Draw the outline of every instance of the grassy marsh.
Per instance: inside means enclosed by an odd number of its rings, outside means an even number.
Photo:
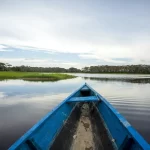
[[[37,80],[42,81],[56,81],[60,80],[67,79],[75,78],[75,76],[66,74],[58,73],[48,73],[32,72],[14,72],[10,71],[10,72],[8,71],[4,72],[6,71],[2,71],[1,73],[0,71],[0,80],[7,79],[19,79],[28,80],[37,81],[35,80],[39,81]]]

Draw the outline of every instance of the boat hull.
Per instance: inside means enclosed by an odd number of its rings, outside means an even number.
[[[127,121],[109,102],[93,89],[89,85],[85,84],[67,98],[53,110],[44,117],[23,136],[14,144],[8,150],[15,150],[13,149],[22,150],[33,150],[31,149],[40,150],[49,150],[47,149],[55,150],[59,149],[64,150],[77,150],[84,149],[88,150],[109,149],[117,149],[122,150],[126,149],[133,150],[149,150],[150,148],[149,144],[142,138],[139,134]]]
[[[97,109],[94,103],[81,103],[79,101],[75,108],[72,112],[65,124],[56,138],[52,144],[51,148],[49,149],[54,150],[60,149],[63,150],[79,150],[86,149],[97,150],[102,149],[100,150],[107,149],[111,150],[115,149],[113,146],[113,144],[110,137],[109,136],[107,130],[104,125],[102,118],[101,118]]]

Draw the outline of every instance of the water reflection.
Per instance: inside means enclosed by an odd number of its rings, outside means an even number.
[[[0,149],[6,149],[17,139],[22,135],[38,121],[42,117],[71,93],[79,87],[86,82],[92,86],[96,90],[104,96],[114,107],[118,109],[119,112],[123,114],[128,121],[141,133],[148,142],[150,142],[150,119],[150,84],[146,81],[144,77],[145,82],[140,82],[140,84],[132,84],[136,82],[128,82],[121,80],[99,80],[96,74],[94,79],[90,77],[84,77],[84,73],[82,77],[54,82],[32,82],[20,80],[16,80],[0,81]],[[90,76],[94,76],[93,74]]]
[[[142,78],[150,78],[150,74],[93,74],[85,73],[87,74],[83,73],[71,73],[74,75],[81,77],[88,77],[103,78],[137,78],[135,79]]]
[[[119,81],[124,82],[137,83],[150,83],[150,78],[101,78],[87,77],[83,77],[85,80],[90,79],[91,80],[95,80],[108,81],[108,82],[111,81]]]

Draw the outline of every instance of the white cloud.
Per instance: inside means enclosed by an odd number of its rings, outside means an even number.
[[[8,50],[6,49],[7,47],[3,45],[0,45],[0,52],[9,52],[14,50]]]
[[[8,63],[8,62],[13,65],[15,66],[22,65],[27,65],[35,67],[37,66],[40,67],[62,67],[66,68],[75,67],[81,68],[85,65],[81,65],[80,63],[65,61],[63,61],[63,62],[59,60],[45,59],[34,59],[18,58],[0,58],[0,62]]]
[[[32,62],[30,63],[34,62],[32,63],[36,62],[34,63],[39,62],[37,63],[47,62],[51,60],[43,59],[33,59],[19,58],[4,58],[0,59],[0,60],[5,62],[9,61],[16,62]]]
[[[49,64],[50,60],[44,59],[33,59],[19,58],[0,58],[0,62],[8,63],[8,62],[12,65],[16,66],[20,65],[18,66],[22,65],[37,66],[45,66],[46,68],[47,64],[48,62]]]
[[[6,48],[5,46],[1,45],[0,46],[0,50]]]
[[[61,52],[70,53],[80,53],[79,57],[82,59],[96,59],[92,62],[99,60],[106,62],[119,64],[120,63],[126,63],[128,62],[112,60],[114,58],[127,58],[129,57],[133,59],[132,63],[142,63],[142,59],[145,63],[149,63],[150,57],[149,53],[150,49],[150,42],[149,17],[145,14],[145,10],[150,11],[146,8],[141,8],[140,11],[143,15],[136,17],[136,13],[139,13],[139,6],[135,5],[129,5],[128,1],[126,5],[121,5],[117,10],[115,4],[106,2],[101,5],[101,2],[90,3],[90,1],[82,2],[65,1],[61,2],[51,1],[35,1],[31,0],[23,1],[13,0],[15,1],[7,0],[9,1],[4,1],[0,7],[0,44],[4,44],[11,45],[24,50],[33,50],[36,54],[36,50],[42,50],[47,53]],[[60,66],[59,62],[57,62],[46,60],[25,60],[21,58],[17,60],[4,59],[7,60],[11,63],[16,64],[18,63],[32,65],[52,65]],[[79,66],[79,64],[72,63],[70,59],[69,63],[64,60],[64,64],[68,67],[71,65],[75,66]],[[0,46],[0,52],[6,51],[5,46]],[[127,11],[123,11],[125,6]]]
[[[100,57],[96,55],[91,53],[92,54],[81,54],[78,56],[84,59],[100,59]]]

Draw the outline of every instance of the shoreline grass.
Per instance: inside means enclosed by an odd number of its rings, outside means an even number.
[[[0,78],[1,80],[10,79],[21,79],[25,80],[40,81],[55,81],[74,78],[77,77],[72,75],[60,73],[48,73],[32,72],[14,72],[10,71],[10,72],[8,71],[4,72],[6,71],[2,72],[4,71],[0,72]]]

